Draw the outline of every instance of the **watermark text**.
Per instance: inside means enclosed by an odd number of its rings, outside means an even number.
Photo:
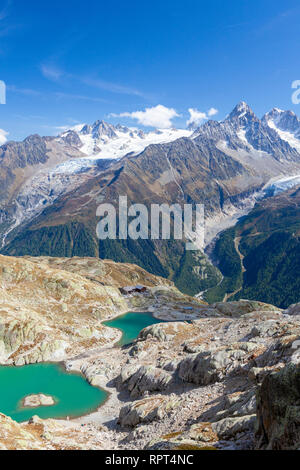
[[[6,85],[4,81],[0,80],[0,104],[4,104],[5,106],[6,102]]]
[[[295,90],[292,95],[292,103],[296,105],[300,104],[300,80],[294,80],[292,84],[292,89],[296,89]]]
[[[143,204],[134,204],[128,207],[128,203],[127,196],[119,196],[118,208],[109,203],[101,204],[98,208],[96,214],[100,221],[97,226],[97,237],[101,240],[125,240],[129,238],[133,240],[172,240],[184,240],[186,243],[186,250],[191,251],[204,249],[204,204],[185,204],[182,206],[179,204],[167,205],[169,204],[150,204],[150,214],[148,207]]]

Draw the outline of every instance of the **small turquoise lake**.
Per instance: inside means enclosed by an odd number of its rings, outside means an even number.
[[[118,346],[122,347],[131,343],[137,338],[141,330],[142,330],[148,326],[158,323],[163,323],[163,320],[159,320],[154,318],[152,314],[147,313],[130,312],[126,314],[116,318],[110,321],[103,322],[104,325],[109,327],[114,328],[121,330],[123,334]]]
[[[79,417],[95,410],[104,402],[107,397],[107,393],[99,388],[93,387],[80,375],[67,373],[62,366],[55,364],[35,364],[22,367],[0,367],[0,411],[18,422],[28,421],[32,416],[37,415],[42,419],[52,418]],[[55,405],[46,407],[30,408],[22,408],[21,402],[27,395],[40,394],[51,395],[55,400]]]
[[[80,417],[96,410],[104,403],[108,395],[105,391],[91,386],[80,374],[67,373],[60,364],[41,363],[20,367],[0,366],[0,412],[20,423],[29,420],[32,416],[37,415],[43,419],[53,418]],[[124,315],[103,323],[107,326],[121,330],[123,334],[118,346],[122,347],[131,343],[136,339],[142,329],[153,324],[163,322],[156,319],[149,313],[130,312]],[[55,401],[55,405],[33,408],[22,408],[22,401],[26,396],[41,394],[52,396]]]

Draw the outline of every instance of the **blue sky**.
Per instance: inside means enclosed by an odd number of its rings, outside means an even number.
[[[127,125],[158,124],[185,126],[189,116],[189,108],[197,110],[199,117],[208,117],[208,111],[216,119],[223,119],[238,101],[246,100],[259,116],[274,106],[300,113],[298,106],[291,103],[291,83],[300,78],[299,48],[300,40],[300,0],[205,0],[116,0],[112,2],[100,0],[85,2],[81,0],[41,2],[34,0],[0,0],[0,77],[7,85],[7,105],[0,105],[0,128],[7,132],[8,139],[21,139],[32,133],[51,135],[59,133],[61,129],[80,123],[104,119],[114,123],[120,122]]]

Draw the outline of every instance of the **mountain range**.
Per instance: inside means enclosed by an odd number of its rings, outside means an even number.
[[[98,242],[96,235],[96,208],[102,201],[117,204],[119,195],[127,195],[129,203],[205,204],[206,217],[206,246],[225,229],[235,224],[240,216],[248,213],[259,199],[264,196],[282,180],[296,184],[298,180],[292,178],[300,174],[300,120],[293,112],[274,109],[259,119],[245,102],[240,102],[222,122],[210,120],[195,129],[182,130],[168,129],[146,132],[121,126],[114,126],[103,121],[77,126],[55,137],[30,136],[22,142],[8,142],[0,148],[0,233],[3,254],[22,256],[88,256],[106,258],[121,262],[133,262],[153,273],[172,279],[181,290],[194,295],[212,288],[221,282],[224,275],[220,266],[213,265],[203,252],[186,252],[184,241],[127,240]]]

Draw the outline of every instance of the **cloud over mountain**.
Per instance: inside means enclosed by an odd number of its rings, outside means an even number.
[[[199,125],[205,120],[217,114],[218,110],[217,109],[212,107],[213,108],[210,108],[208,112],[202,112],[194,108],[191,108],[187,111],[189,111],[190,117],[188,121],[187,122],[187,126],[194,125],[198,126]]]
[[[137,121],[141,125],[151,127],[167,129],[165,128],[171,128],[173,124],[172,121],[174,118],[179,116],[175,109],[166,107],[162,105],[158,105],[151,108],[147,108],[143,111],[127,112],[119,114],[111,114],[112,117],[128,117]]]
[[[9,133],[2,129],[0,129],[0,145],[2,145],[6,143],[7,141],[7,136]]]

